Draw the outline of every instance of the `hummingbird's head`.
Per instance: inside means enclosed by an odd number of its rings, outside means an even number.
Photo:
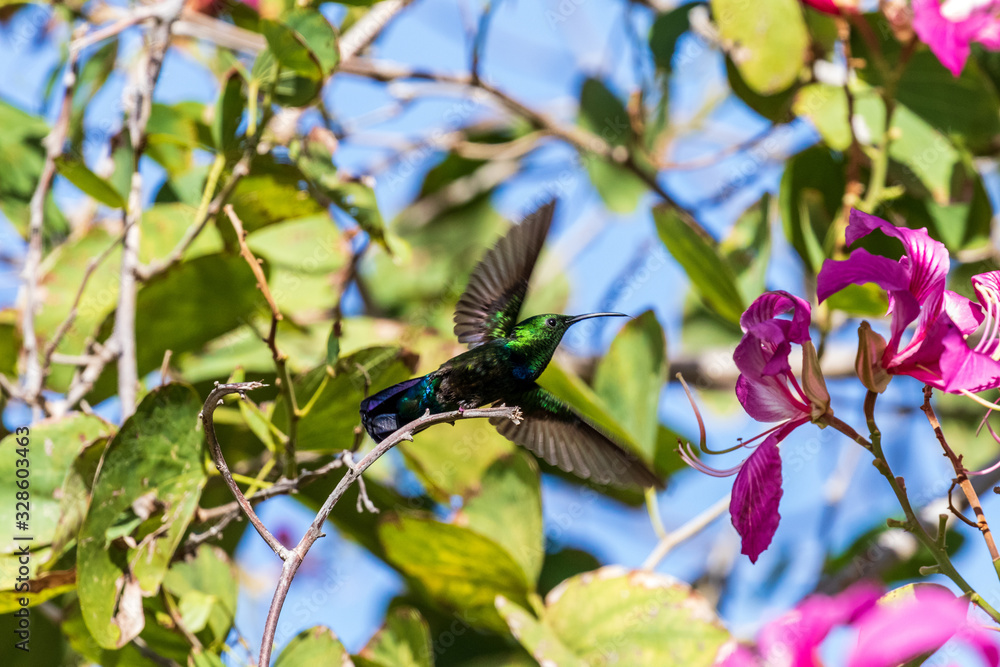
[[[524,354],[535,378],[544,370],[565,333],[574,323],[590,318],[610,316],[628,316],[620,313],[592,313],[575,316],[556,314],[546,314],[530,317],[517,324],[509,337],[509,345]]]

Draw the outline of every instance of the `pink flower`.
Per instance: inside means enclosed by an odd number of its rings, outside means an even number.
[[[927,44],[943,65],[955,76],[959,77],[969,55],[971,42],[978,42],[991,50],[1000,50],[1000,3],[995,0],[947,0],[943,3],[933,0],[913,0],[913,28],[920,39]]]
[[[742,551],[753,563],[769,545],[780,521],[778,508],[782,493],[781,462],[777,444],[801,424],[816,420],[829,411],[829,400],[809,336],[810,308],[807,302],[786,292],[767,292],[754,301],[740,319],[745,334],[734,354],[734,360],[741,373],[736,386],[737,397],[749,415],[761,422],[781,422],[756,437],[736,447],[747,447],[760,438],[765,438],[744,462],[730,470],[716,470],[699,461],[693,451],[682,452],[682,457],[691,466],[713,476],[727,476],[735,474],[730,511],[733,524],[742,538]],[[803,385],[799,384],[788,362],[792,344],[803,345]],[[782,318],[787,313],[791,313],[791,319]]]
[[[903,255],[898,261],[869,253],[864,248],[855,249],[845,261],[826,260],[817,280],[817,296],[821,302],[849,284],[876,283],[888,292],[891,335],[882,355],[881,364],[890,374],[908,375],[947,392],[968,394],[1000,386],[1000,328],[997,323],[1000,315],[1000,274],[993,272],[977,275],[972,280],[980,304],[945,288],[950,259],[944,245],[930,238],[926,229],[916,230],[898,227],[877,217],[852,209],[846,235],[847,244],[852,244],[877,229],[902,243]],[[983,325],[983,336],[974,348],[969,347],[967,339]],[[911,324],[915,324],[912,334],[904,343],[904,335]]]
[[[838,626],[845,626],[857,632],[856,643],[847,655],[847,667],[892,667],[938,649],[950,639],[959,640],[977,652],[987,665],[1000,666],[1000,655],[987,630],[967,622],[968,601],[957,597],[945,588],[931,584],[918,584],[895,598],[888,596],[880,598],[876,586],[862,583],[836,596],[814,595],[803,601],[795,610],[765,625],[758,635],[756,647],[738,646],[726,655],[720,655],[715,663],[719,667],[761,667],[778,663],[790,667],[814,667],[820,663],[818,652],[826,637]]]

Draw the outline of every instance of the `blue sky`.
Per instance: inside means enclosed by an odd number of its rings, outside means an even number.
[[[825,552],[842,548],[899,509],[865,453],[853,458],[848,441],[809,425],[798,430],[782,445],[786,468],[782,522],[772,547],[755,566],[739,556],[719,610],[733,631],[745,636],[813,589]],[[632,58],[648,58],[629,34],[647,35],[649,13],[626,2],[582,3],[556,21],[545,3],[497,2],[483,59],[483,75],[524,102],[570,124],[583,75],[599,75],[621,94],[637,86]],[[496,194],[495,207],[511,217],[523,213],[525,201],[567,172],[561,210],[550,243],[555,249],[574,247],[574,231],[596,221],[602,225],[598,234],[575,252],[567,268],[573,289],[569,312],[596,310],[614,281],[637,277],[623,272],[630,263],[660,250],[649,209],[657,200],[650,193],[632,215],[609,215],[570,149],[554,144],[532,160],[539,172],[516,177]],[[319,623],[330,625],[354,651],[376,630],[389,598],[403,588],[394,572],[331,529],[312,551],[285,604],[286,640],[299,630]],[[624,508],[610,499],[583,497],[580,488],[556,479],[543,480],[546,526],[557,525],[576,503],[584,507],[558,536],[563,545],[587,548],[603,562],[639,566],[657,542],[644,510]],[[469,43],[465,36],[481,10],[480,3],[418,0],[389,28],[374,50],[376,56],[458,74],[467,70]],[[39,104],[44,81],[57,59],[51,40],[33,43],[44,8],[34,7],[0,32],[0,98],[52,117],[53,107]],[[950,477],[944,461],[931,445],[923,420],[897,409],[883,409],[888,457],[915,497]],[[237,626],[255,648],[280,564],[254,532],[248,531],[237,553],[243,583]],[[628,296],[614,307],[634,314],[653,307],[665,329],[674,354],[678,345],[686,279],[673,260],[666,259],[642,281],[632,281]],[[702,126],[679,139],[670,158],[676,161],[695,159],[758,134],[767,124],[733,98],[718,104]],[[707,49],[676,72],[670,92],[673,118],[682,123],[706,101],[725,93],[725,75],[719,55]],[[679,526],[723,496],[732,484],[690,471],[677,475],[658,499],[667,528]],[[697,209],[699,218],[716,236],[723,236],[735,218],[764,191],[775,192],[782,172],[780,159],[760,166],[729,199]],[[685,204],[701,203],[757,162],[738,152],[710,169],[668,173],[662,181]],[[692,582],[705,571],[706,561],[732,547],[736,534],[724,519],[667,557],[658,570]],[[165,64],[156,99],[213,101],[217,95],[215,79],[193,59],[172,51]],[[382,86],[364,80],[336,77],[323,96],[339,117],[357,118],[391,103]],[[414,105],[397,118],[370,130],[414,137],[427,136],[463,100],[444,96]],[[710,441],[721,446],[764,430],[732,404],[726,412],[704,407],[711,426]],[[797,291],[802,282],[799,264],[776,228],[768,287]],[[995,581],[983,541],[970,534],[955,562],[975,585]],[[435,155],[393,188],[377,180],[376,193],[388,220],[410,199]],[[278,498],[262,504],[263,521],[284,524],[293,535],[300,535],[312,517],[293,500]],[[683,393],[673,384],[662,393],[660,412],[663,422],[687,434],[694,431],[694,419]],[[123,81],[113,78],[87,116],[88,127],[106,132],[118,124],[117,102]],[[832,469],[856,465],[846,498],[821,526],[823,489]],[[837,415],[854,425],[863,424],[856,383],[831,384]],[[379,158],[378,151],[345,140],[335,156],[339,167],[359,173]],[[803,123],[781,133],[779,154],[790,155],[815,141],[815,133]],[[881,403],[884,408],[912,405],[918,386],[899,377]],[[16,274],[0,263],[0,306],[12,304],[17,284]],[[24,244],[0,221],[0,256],[19,257]],[[596,339],[582,341],[580,352],[600,351],[608,345],[619,325],[600,327]],[[72,202],[77,194],[61,181],[56,191],[62,202]],[[4,417],[9,424],[26,418],[24,412],[12,408]],[[994,493],[984,498],[987,515],[998,511]],[[134,48],[136,36],[132,31],[122,50]],[[91,162],[99,157],[96,143],[86,156]],[[739,462],[735,452],[721,466]],[[997,178],[989,181],[995,195]]]

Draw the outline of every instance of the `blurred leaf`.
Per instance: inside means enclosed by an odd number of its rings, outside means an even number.
[[[527,453],[519,450],[493,463],[484,473],[480,491],[467,499],[455,519],[456,524],[469,528],[497,542],[521,567],[528,582],[536,582],[541,570],[545,552],[542,518],[540,482],[537,465]]]
[[[521,606],[512,602],[501,596],[497,597],[496,606],[515,639],[523,645],[540,664],[555,665],[562,667],[582,667],[586,664],[596,664],[583,662],[566,646],[549,626],[536,618]]]
[[[12,574],[9,583],[5,582],[3,586],[12,586],[6,590],[0,591],[0,614],[9,614],[22,608],[21,600],[26,599],[28,608],[39,605],[65,593],[72,591],[76,586],[76,575],[74,571],[52,571],[37,573],[29,579],[19,583],[26,584],[28,590],[23,592],[14,589],[14,579]],[[18,558],[13,556],[5,556],[0,559],[0,567],[4,567],[4,572],[19,573],[19,565]],[[32,558],[43,560],[48,557],[48,550],[43,548],[32,551]]]
[[[380,667],[433,667],[433,653],[428,624],[416,609],[404,606],[393,609],[387,614],[386,622],[372,638],[355,659],[362,658],[367,664]]]
[[[0,135],[0,173],[4,174],[0,182],[0,209],[22,236],[26,237],[29,214],[28,205],[41,174],[45,158],[45,150],[42,145],[42,139],[49,133],[49,127],[43,119],[29,114],[0,99],[0,125],[4,130]],[[43,211],[44,216],[43,225],[44,237],[47,242],[65,234],[69,228],[67,221],[56,205],[50,192],[45,201]]]
[[[88,510],[94,481],[112,432],[109,428],[109,433],[92,441],[80,450],[68,470],[58,493],[60,508],[58,522],[52,538],[52,553],[48,561],[43,564],[42,569],[52,569],[67,550],[75,544],[78,533]]]
[[[147,282],[138,290],[136,312],[141,314],[136,320],[137,367],[140,377],[159,368],[166,350],[172,350],[175,355],[198,350],[214,339],[241,326],[263,302],[252,273],[241,256],[205,255],[182,263],[174,269]],[[106,370],[92,392],[93,398],[113,395],[116,382],[114,368]],[[111,332],[114,321],[113,314],[105,320],[101,328],[102,340]]]
[[[753,3],[747,3],[740,0],[712,0],[711,5],[713,17],[717,23],[722,40],[729,45],[728,51],[748,86],[757,94],[768,95],[785,90],[795,82],[804,66],[809,39],[799,4],[794,0],[763,0]]]
[[[563,581],[577,575],[600,568],[601,564],[594,555],[581,549],[571,548],[563,548],[558,551],[546,553],[538,585],[539,594],[546,595]]]
[[[734,95],[754,111],[773,122],[786,122],[789,118],[789,113],[796,90],[795,86],[773,94],[761,94],[748,85],[731,57],[727,55],[725,60],[727,80]]]
[[[596,156],[588,156],[583,159],[584,164],[593,185],[609,210],[616,213],[630,213],[635,210],[641,198],[649,189],[647,185],[634,174],[623,167],[606,161]]]
[[[831,248],[827,247],[833,223],[841,206],[845,188],[843,159],[832,154],[829,150],[817,146],[805,150],[788,161],[780,184],[778,202],[785,236],[814,276],[818,273]]]
[[[339,62],[339,51],[336,31],[323,14],[315,9],[298,9],[284,17],[285,24],[294,31],[310,51],[319,63],[324,77],[329,76]]]
[[[239,129],[247,103],[243,79],[235,68],[226,73],[221,89],[219,100],[215,107],[215,116],[212,128],[212,137],[216,150],[223,154],[232,156],[239,151],[240,138]]]
[[[29,480],[30,508],[29,532],[23,533],[31,536],[33,549],[51,543],[60,519],[59,491],[77,455],[90,443],[113,432],[114,428],[99,418],[76,413],[60,419],[50,418],[33,424],[27,437],[12,433],[0,441],[0,450],[7,454],[0,458],[0,469],[9,491],[10,501],[0,506],[0,521],[11,528],[4,532],[0,547],[0,554],[17,554],[20,544],[12,538],[19,534],[13,530],[18,509],[15,505],[16,480],[25,479]],[[20,456],[16,452],[27,443],[28,476],[18,476],[17,470],[26,468],[16,465]],[[36,555],[31,561],[32,571],[44,561]]]
[[[108,181],[92,172],[83,162],[66,155],[62,155],[56,159],[56,165],[58,172],[80,190],[97,201],[112,208],[121,209],[125,208],[126,204],[124,197]]]
[[[202,544],[193,555],[171,565],[163,580],[163,587],[176,601],[187,630],[198,635],[203,644],[213,646],[223,645],[233,624],[238,595],[238,571],[228,555],[220,548]]]
[[[147,154],[162,165],[171,176],[182,173],[193,166],[193,150],[209,148],[213,143],[209,126],[205,123],[206,109],[202,103],[187,101],[171,105],[154,103],[147,128]]]
[[[353,667],[353,663],[348,653],[331,629],[323,626],[316,626],[301,632],[286,645],[274,664],[275,667],[299,667],[307,665],[325,665],[341,667]]]
[[[604,358],[600,360],[594,376],[594,390],[601,398],[613,417],[626,428],[640,446],[646,460],[655,460],[657,433],[659,422],[658,411],[660,392],[667,379],[666,342],[663,331],[652,310],[647,310],[635,319],[628,321],[615,338]]]
[[[949,140],[905,106],[899,104],[893,117],[892,129],[896,137],[890,145],[889,155],[892,159],[905,165],[919,180],[930,193],[936,203],[948,203],[952,194],[951,184],[953,172],[961,159],[959,152]]]
[[[654,209],[654,217],[659,235],[670,253],[680,264],[687,274],[694,288],[713,310],[730,322],[738,323],[745,306],[732,271],[719,255],[717,248],[707,242],[679,218],[673,209],[662,205]]]
[[[496,461],[514,453],[515,445],[502,436],[490,425],[480,420],[459,420],[452,426],[440,425],[422,432],[416,437],[413,443],[401,443],[400,447],[409,468],[417,475],[429,494],[441,502],[447,502],[454,496],[468,496],[476,492],[479,488],[487,469]]]
[[[189,657],[188,662],[188,667],[226,667],[220,656],[210,651],[205,651],[195,648]]]
[[[628,114],[623,103],[599,80],[594,78],[586,78],[581,89],[579,123],[583,128],[600,137],[612,146],[627,145],[633,138]]]
[[[649,37],[649,46],[657,66],[668,72],[672,71],[672,61],[679,38],[690,29],[689,11],[701,3],[693,2],[681,5],[658,15],[652,25]]]
[[[300,185],[305,176],[293,165],[279,163],[270,155],[255,157],[248,175],[242,178],[234,190],[230,202],[248,234],[268,225],[285,220],[302,218],[327,212]],[[227,220],[221,230],[226,238],[235,238]]]
[[[275,21],[263,18],[260,22],[260,28],[269,46],[259,53],[253,66],[252,77],[263,91],[274,85],[275,101],[286,106],[300,107],[311,103],[321,90],[323,73],[318,59],[305,44],[302,37],[291,28]]]
[[[767,289],[767,275],[770,263],[771,253],[770,223],[775,212],[776,202],[769,193],[765,193],[760,200],[751,206],[737,219],[726,238],[719,244],[719,249],[726,262],[736,274],[737,284],[745,302],[751,302]]]
[[[507,601],[498,599],[497,606],[507,621],[512,633],[540,662],[556,664],[609,664],[612,660],[637,667],[645,665],[652,667],[713,665],[718,649],[730,638],[714,611],[702,596],[673,578],[643,571],[629,571],[613,565],[568,579],[547,595],[544,613],[537,621],[526,612]]]
[[[326,364],[330,366],[335,366],[340,356],[340,339],[336,331],[335,326],[331,326],[331,330],[327,340],[327,345]]]
[[[22,343],[21,335],[16,311],[12,309],[0,310],[0,373],[9,376],[17,376],[17,363]],[[4,433],[0,430],[0,436]]]
[[[257,257],[263,258],[273,265],[308,274],[328,274],[344,267],[350,251],[341,232],[326,213],[296,219],[289,220],[255,231],[247,236],[247,244]],[[279,305],[283,305],[283,300],[276,295]]]
[[[162,663],[158,663],[155,659],[144,654],[135,643],[128,643],[119,650],[110,650],[103,647],[96,641],[89,631],[82,616],[78,602],[74,601],[64,612],[64,616],[61,627],[73,651],[92,663],[107,667],[162,667]]]
[[[205,479],[201,433],[193,428],[202,403],[189,386],[171,383],[154,390],[146,396],[109,445],[93,490],[93,500],[80,532],[77,550],[78,587],[82,613],[88,629],[99,645],[105,648],[120,648],[142,630],[141,598],[153,595],[158,591],[172,556],[194,514]],[[117,525],[131,525],[138,520],[138,527],[132,531],[131,542],[111,538]]]
[[[848,121],[848,100],[843,87],[817,83],[802,87],[796,94],[792,109],[796,115],[810,119],[825,142],[832,150],[845,151],[851,145],[851,127]],[[867,141],[864,133],[859,135],[859,142],[865,145],[880,144],[883,138],[885,122],[885,109],[884,102],[875,90],[863,85],[857,85],[852,91],[854,101],[856,118],[855,123],[863,124],[867,129]]]
[[[142,216],[142,232],[139,250],[140,261],[147,264],[155,260],[165,258],[183,238],[193,221],[197,209],[182,203],[171,203],[167,204],[156,204],[144,210]],[[201,256],[221,252],[223,248],[222,240],[216,228],[207,225],[184,253],[183,259],[188,260]]]
[[[385,550],[387,561],[410,578],[412,588],[446,609],[461,612],[463,620],[474,627],[503,631],[506,627],[494,608],[494,600],[498,594],[523,605],[527,603],[527,596],[533,587],[516,561],[495,542],[467,528],[439,522],[428,516],[409,514],[384,517],[379,526],[379,535]]]
[[[867,283],[863,285],[850,285],[834,294],[825,301],[828,307],[839,310],[854,316],[865,317],[881,317],[887,314],[888,302],[885,292],[877,285],[873,283]]]

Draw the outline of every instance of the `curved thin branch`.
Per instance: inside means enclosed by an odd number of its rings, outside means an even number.
[[[370,466],[379,458],[400,442],[406,440],[412,441],[415,432],[433,424],[472,418],[507,418],[519,424],[522,418],[520,408],[502,406],[497,407],[448,412],[433,415],[427,412],[421,417],[402,427],[380,443],[354,466],[349,469],[325,501],[309,528],[296,547],[286,553],[281,575],[268,613],[261,645],[258,666],[265,667],[269,665],[277,625],[281,610],[292,581],[306,554],[316,540],[323,536],[322,527],[330,512],[346,491],[362,474]]]
[[[668,553],[681,543],[699,533],[724,514],[729,508],[731,500],[731,494],[727,495],[677,529],[666,534],[655,547],[642,565],[642,569],[653,570]]]
[[[221,404],[224,396],[235,393],[245,398],[245,392],[266,386],[259,382],[245,382],[242,383],[216,384],[215,388],[206,399],[200,417],[205,429],[205,435],[208,442],[211,454],[216,466],[239,505],[251,523],[264,540],[280,558],[286,559],[288,551],[271,533],[256,514],[252,506],[235,482],[223,455],[214,428],[213,414],[217,406]]]

